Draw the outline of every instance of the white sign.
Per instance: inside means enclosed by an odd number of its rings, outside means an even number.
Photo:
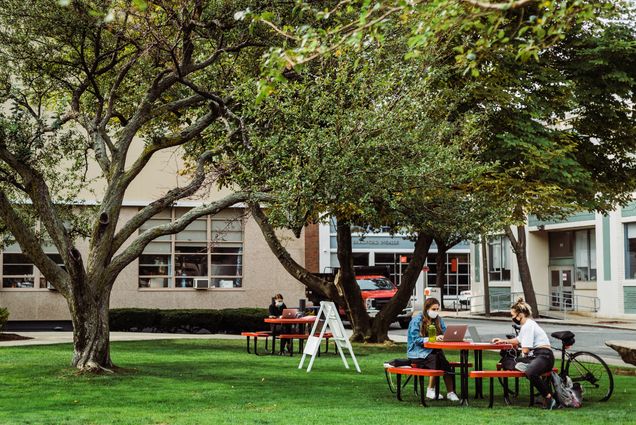
[[[306,355],[312,355],[307,368],[307,372],[311,371],[313,363],[320,348],[321,341],[324,337],[325,333],[330,332],[337,347],[339,353],[346,368],[349,369],[349,365],[345,356],[343,348],[347,348],[356,368],[357,372],[361,373],[350,342],[346,335],[345,331],[336,306],[333,302],[325,301],[321,301],[320,308],[315,321],[304,348],[302,357],[298,368],[302,370]]]

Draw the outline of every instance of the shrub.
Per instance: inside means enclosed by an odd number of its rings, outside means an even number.
[[[135,331],[181,333],[239,333],[246,330],[265,330],[270,328],[263,320],[267,315],[267,310],[260,308],[239,308],[218,310],[196,309],[163,310],[153,309],[114,309],[110,311],[110,331]]]
[[[9,314],[8,309],[4,308],[0,308],[0,330],[1,332],[5,325],[8,320]]]

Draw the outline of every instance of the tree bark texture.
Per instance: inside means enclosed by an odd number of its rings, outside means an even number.
[[[111,372],[114,366],[111,360],[110,353],[109,324],[109,311],[110,289],[97,289],[101,288],[110,288],[110,284],[102,285],[88,285],[81,283],[73,285],[72,294],[67,300],[72,318],[74,347],[71,365],[82,371],[91,372]]]
[[[505,232],[511,243],[517,262],[525,300],[531,307],[535,317],[539,317],[540,314],[537,303],[530,270],[527,258],[526,243],[525,226],[521,225],[517,227],[517,236],[516,238],[510,226],[505,228]]]
[[[402,276],[402,280],[397,292],[372,321],[372,327],[370,335],[367,341],[372,342],[381,343],[389,340],[388,335],[388,331],[391,324],[397,316],[407,305],[413,293],[418,278],[421,273],[429,251],[430,246],[433,240],[432,236],[420,231],[417,238],[412,258],[410,262]]]
[[[353,332],[351,340],[360,342],[369,340],[371,336],[371,320],[369,316],[358,284],[356,278],[353,263],[351,233],[351,222],[337,217],[337,256],[340,264],[340,268],[335,281],[336,285],[344,300],[343,306],[348,313]]]

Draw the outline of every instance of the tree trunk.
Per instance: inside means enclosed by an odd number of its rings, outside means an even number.
[[[530,270],[527,258],[525,228],[525,226],[521,225],[517,227],[517,237],[515,237],[510,226],[506,227],[505,231],[510,241],[517,260],[525,301],[531,306],[534,316],[539,318],[540,314],[537,303]]]
[[[490,317],[490,306],[489,283],[489,278],[488,255],[488,247],[487,240],[486,236],[482,236],[481,253],[482,263],[483,285],[485,316]]]
[[[353,332],[351,340],[361,342],[368,340],[371,332],[371,320],[369,316],[359,287],[356,280],[353,264],[351,233],[351,226],[349,221],[343,219],[337,218],[337,255],[340,266],[339,272],[336,278],[335,282],[338,289],[345,301],[345,305],[343,306],[348,313]]]
[[[106,289],[98,290],[103,285],[87,285],[83,283],[75,283],[73,288],[71,297],[67,300],[71,314],[73,326],[74,351],[71,365],[82,371],[91,372],[112,372],[114,366],[110,357],[109,324],[109,307],[110,291]]]
[[[402,280],[397,292],[373,320],[371,326],[371,332],[367,341],[381,343],[389,340],[388,335],[389,328],[399,313],[405,308],[413,293],[418,278],[421,272],[428,254],[429,249],[433,239],[430,235],[419,232],[419,235],[415,243],[415,247],[412,258],[406,270],[402,276]]]

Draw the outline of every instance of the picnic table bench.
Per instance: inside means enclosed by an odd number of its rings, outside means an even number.
[[[416,377],[415,386],[417,392],[417,383],[419,382],[420,391],[419,392],[421,404],[425,407],[427,406],[425,400],[426,388],[424,384],[424,377],[439,377],[443,376],[445,372],[442,370],[426,369],[410,367],[390,367],[386,369],[386,373],[391,373],[396,375],[396,396],[398,400],[402,401],[401,394],[401,379],[403,375],[412,376]],[[435,398],[439,397],[439,390],[440,380],[437,380],[435,387]]]
[[[504,399],[506,404],[510,404],[510,402],[507,378],[524,378],[526,377],[525,373],[517,370],[512,371],[506,370],[485,370],[481,371],[472,371],[468,374],[470,378],[478,379],[489,378],[489,408],[493,408],[494,396],[494,378],[503,379]],[[530,382],[530,406],[534,406],[534,387]],[[543,376],[550,376],[551,372],[546,372]],[[556,372],[557,368],[552,370]]]
[[[611,348],[618,352],[624,362],[629,364],[636,365],[636,341],[620,340],[613,340],[611,341],[606,341],[605,344]]]

